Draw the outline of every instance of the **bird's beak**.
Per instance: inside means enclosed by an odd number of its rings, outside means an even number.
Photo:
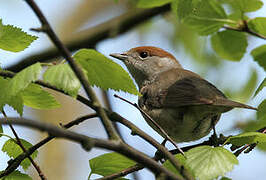
[[[123,61],[127,59],[128,57],[129,56],[125,53],[119,54],[121,53],[113,53],[111,54],[110,55],[110,56],[118,59]]]

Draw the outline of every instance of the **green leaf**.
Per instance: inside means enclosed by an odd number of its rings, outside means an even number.
[[[220,3],[216,0],[202,0],[204,1],[196,0],[180,0],[179,3],[177,12],[179,15],[179,17],[183,18],[184,23],[185,23],[195,30],[201,35],[208,35],[218,31],[224,24],[225,23],[232,22],[232,20],[228,20],[225,12],[223,8]]]
[[[241,32],[237,32],[229,30],[223,30],[225,31],[218,32],[214,35],[211,38],[211,43],[214,50],[220,57],[228,60],[237,61],[241,60],[246,51],[247,46],[248,44],[247,39],[245,34]]]
[[[80,82],[79,81],[74,73],[68,64],[58,64],[60,65],[55,65],[48,68],[44,74],[43,77],[44,81],[49,83],[64,91],[66,93],[70,95],[75,98],[77,95],[81,86]]]
[[[187,165],[186,160],[184,156],[180,154],[178,154],[174,156],[178,159],[178,160],[180,164],[184,166],[189,172],[191,174],[195,177],[193,172],[191,168]],[[164,167],[176,174],[178,174],[182,176],[176,169],[169,160],[166,160],[163,164]]]
[[[245,87],[241,87],[240,90],[237,91],[232,93],[232,98],[233,96],[235,101],[243,102],[247,102],[253,93],[256,87],[257,83],[258,75],[256,70],[254,69],[252,69],[252,72],[249,78],[244,86]]]
[[[145,0],[139,0],[137,4],[137,7],[140,8],[150,8],[162,6],[166,4],[171,2],[172,1],[174,0],[147,0],[149,1]]]
[[[266,18],[264,17],[258,17],[253,19],[252,19],[248,21],[248,27],[252,30],[264,36],[266,36]]]
[[[26,174],[24,174],[17,170],[14,171],[8,175],[2,178],[0,178],[0,180],[32,180],[32,178]]]
[[[223,177],[219,180],[232,180],[232,179],[227,177]]]
[[[40,63],[36,63],[24,69],[18,73],[11,79],[7,88],[7,92],[9,96],[13,96],[17,95],[17,93],[25,89],[31,83],[37,80],[38,80],[39,75],[42,69],[41,65]]]
[[[254,97],[266,86],[266,78],[264,78],[264,79],[255,92]]]
[[[23,92],[22,90],[22,97],[24,104],[24,105],[37,109],[52,109],[60,107],[60,104],[56,100],[50,93],[46,91],[38,85],[34,84],[30,84]]]
[[[14,141],[13,139],[8,139],[4,144],[2,148],[2,151],[7,153],[8,156],[12,158],[15,158],[22,153],[23,153],[23,151],[19,145],[15,142]],[[29,159],[24,159],[26,160],[23,160],[21,164],[20,165],[24,168],[22,169],[27,170],[31,163]],[[23,139],[20,139],[21,142],[26,149],[30,149],[28,148],[32,147],[32,144]],[[31,156],[34,160],[37,156],[38,152],[36,150]]]
[[[261,143],[266,143],[266,134],[258,132],[245,132],[247,133],[238,134],[240,135],[230,137],[227,141],[234,145],[239,146],[246,145],[244,144]]]
[[[261,122],[264,122],[265,124],[266,120],[266,99],[264,99],[258,107],[257,115],[257,119]]]
[[[19,93],[15,96],[10,96],[7,88],[0,88],[0,109],[1,111],[6,104],[10,106],[15,110],[22,116],[23,112],[23,101],[20,93]],[[10,82],[10,79],[5,79],[2,77],[0,77],[0,87],[8,87]]]
[[[260,46],[256,48],[251,51],[251,55],[252,55],[254,60],[262,67],[263,67],[266,72],[266,44],[261,46]]]
[[[218,176],[222,176],[226,173],[232,170],[234,165],[238,164],[238,161],[234,154],[222,147],[200,146],[201,147],[197,147],[190,150],[186,153],[187,161],[187,165],[192,169],[198,179],[203,180],[207,180],[217,178]]]
[[[86,72],[88,80],[91,85],[95,85],[105,90],[110,89],[108,88],[113,89],[117,91],[121,90],[132,94],[139,95],[139,93],[136,88],[136,87],[133,82],[128,73],[120,66],[104,56],[100,53],[92,49],[83,49],[79,51],[74,55],[74,59],[83,67]]]
[[[110,175],[114,173],[119,172],[124,169],[134,165],[137,163],[130,159],[129,159],[126,157],[117,153],[107,153],[102,155],[101,155],[90,160],[89,161],[90,166],[91,170],[90,175],[91,177],[91,174],[98,174],[104,176]]]
[[[226,0],[227,4],[228,3],[234,8],[243,12],[251,12],[255,11],[259,9],[263,6],[263,2],[262,2],[259,0]]]
[[[30,35],[24,32],[19,28],[15,27],[11,25],[4,25],[3,26],[2,21],[0,18],[0,47],[1,49],[13,52],[18,52],[23,50],[29,46],[33,41],[37,39],[37,37],[35,36]]]

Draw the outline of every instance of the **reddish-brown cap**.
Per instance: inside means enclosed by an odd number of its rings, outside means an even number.
[[[133,48],[128,51],[129,53],[132,52],[136,52],[140,53],[142,52],[146,52],[151,56],[166,57],[168,57],[175,60],[177,59],[171,54],[160,48],[151,46],[142,46],[140,47]]]

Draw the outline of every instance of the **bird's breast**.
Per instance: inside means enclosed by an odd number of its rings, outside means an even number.
[[[191,106],[175,108],[147,108],[144,104],[141,108],[156,122],[162,127],[167,134],[177,142],[186,142],[196,140],[201,138],[207,135],[211,130],[213,125],[212,120],[216,124],[220,117],[219,115],[208,112],[204,112],[200,106]],[[150,120],[144,117],[147,123],[156,131],[163,136],[159,130],[154,125]]]

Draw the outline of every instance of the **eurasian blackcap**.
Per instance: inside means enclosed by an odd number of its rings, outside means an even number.
[[[190,71],[183,69],[182,67],[173,55],[159,48],[150,46],[131,48],[129,51],[119,54],[120,53],[109,54],[113,57],[122,60],[137,83],[141,94],[138,102],[141,109],[142,109],[167,132],[170,137],[177,142],[185,142],[199,139],[207,135],[218,121],[222,113],[226,112],[234,108],[238,108],[257,109],[250,106],[227,99],[224,94],[213,85],[196,74]],[[157,132],[161,133],[152,123],[145,118],[149,125],[153,127]]]

